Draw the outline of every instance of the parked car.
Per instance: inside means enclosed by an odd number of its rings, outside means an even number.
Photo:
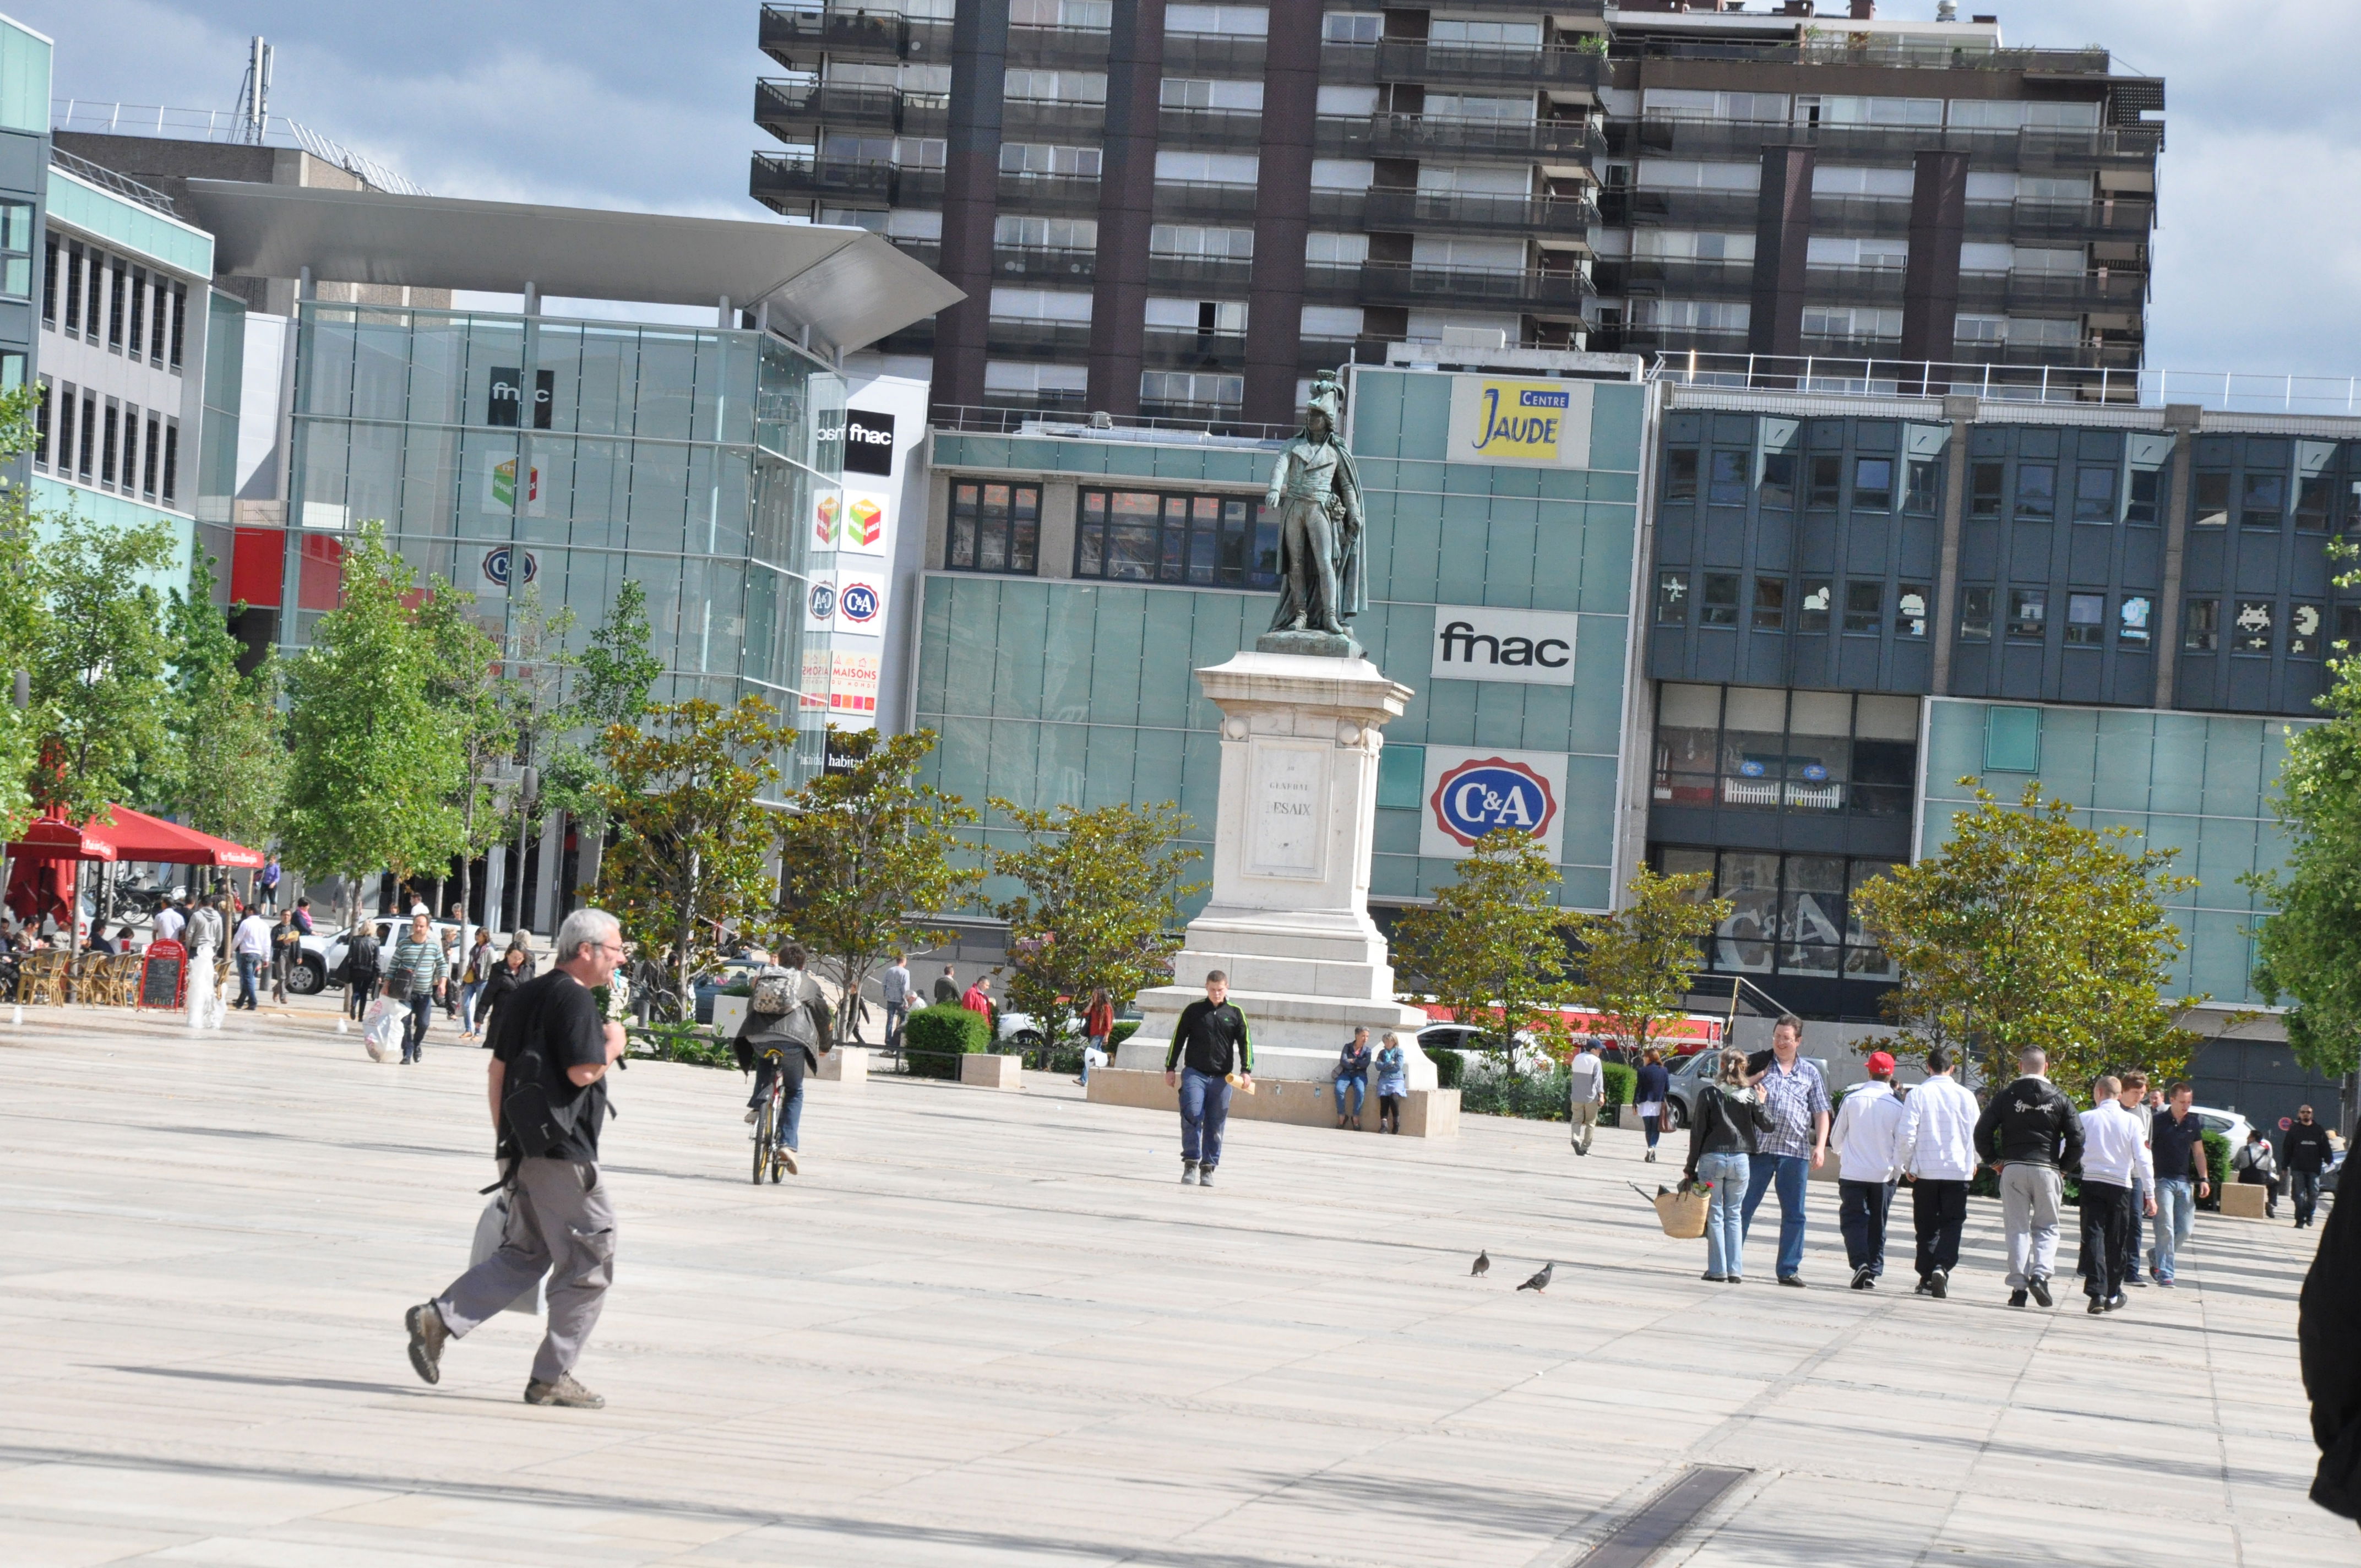
[[[2232,1155],[2248,1141],[2252,1129],[2251,1122],[2243,1114],[2235,1111],[2192,1105],[2191,1113],[2199,1118],[2207,1132],[2221,1134],[2227,1141]]]
[[[325,934],[318,930],[299,939],[300,960],[290,971],[287,985],[291,994],[313,995],[331,987],[342,988],[349,983],[346,962],[355,927],[345,927]],[[382,959],[390,956],[394,928],[409,925],[405,917],[380,915],[363,924],[374,929]],[[456,961],[464,973],[465,954],[478,928],[471,925],[464,927],[446,921],[433,923],[438,938],[445,932],[460,932]]]

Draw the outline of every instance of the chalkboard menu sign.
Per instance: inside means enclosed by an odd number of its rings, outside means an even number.
[[[181,992],[187,963],[187,949],[175,940],[164,939],[152,942],[144,953],[137,994],[137,1007],[174,1010],[182,1004]]]

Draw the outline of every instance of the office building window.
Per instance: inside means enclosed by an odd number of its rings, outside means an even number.
[[[1742,507],[1746,503],[1748,489],[1748,471],[1751,466],[1752,454],[1741,451],[1717,450],[1711,453],[1708,503],[1717,506]]]
[[[1806,582],[1799,600],[1797,628],[1799,631],[1825,633],[1829,629],[1832,585],[1824,579]]]
[[[2120,645],[2145,648],[2151,642],[2152,601],[2145,596],[2125,597],[2119,606],[2117,620],[2117,638]]]
[[[2162,475],[2160,470],[2135,470],[2130,477],[2129,500],[2125,510],[2125,521],[2129,523],[2154,524],[2158,521]]]
[[[115,480],[121,409],[115,399],[108,399],[104,406],[103,438],[98,476],[101,486],[112,488]]]
[[[2077,470],[2073,521],[2079,522],[2111,523],[2115,521],[2115,500],[2116,475],[2114,469],[2084,467]]]
[[[1883,584],[1872,580],[1854,580],[1847,584],[1843,629],[1846,633],[1877,634],[1883,624]]]
[[[1074,572],[1077,577],[1268,589],[1277,587],[1278,522],[1276,514],[1256,497],[1094,490],[1081,492]]]
[[[1727,574],[1708,574],[1703,577],[1699,618],[1700,626],[1734,627],[1738,624],[1739,580],[1738,576]]]
[[[2105,598],[2103,595],[2074,593],[2068,595],[2064,641],[2067,645],[2099,646],[2103,642],[2105,614]]]
[[[2194,479],[2194,525],[2207,527],[2225,526],[2228,518],[2231,476],[2227,471],[2196,473]]]
[[[1692,504],[1697,500],[1698,477],[1698,452],[1694,449],[1670,449],[1666,455],[1664,501],[1670,504]]]
[[[1759,493],[1761,506],[1767,510],[1790,510],[1794,508],[1796,458],[1793,453],[1765,453],[1762,460],[1762,477]]]
[[[145,458],[141,488],[143,495],[153,499],[158,493],[159,475],[159,452],[161,442],[161,420],[152,412],[146,422]]]
[[[124,261],[117,259],[113,266],[110,284],[106,342],[109,350],[119,352],[123,346],[130,273]]]
[[[102,252],[93,249],[86,253],[84,268],[85,272],[84,302],[82,330],[84,340],[95,344],[100,340],[104,307],[106,260]]]
[[[2323,606],[2312,603],[2298,603],[2291,606],[2289,618],[2289,652],[2291,656],[2320,658],[2324,652],[2323,632],[2325,625]]]
[[[41,321],[44,325],[54,329],[58,323],[58,313],[60,276],[62,256],[60,242],[55,235],[49,235],[45,241],[45,263],[43,270]]]
[[[2219,647],[2219,600],[2213,598],[2191,598],[2186,603],[2183,622],[2183,650],[2192,652],[2215,652]]]
[[[187,286],[175,282],[170,291],[170,320],[168,346],[169,353],[168,367],[177,372],[183,367],[183,343],[187,300]]]
[[[1710,873],[1715,896],[1730,900],[1732,912],[1702,944],[1704,968],[1720,974],[1780,974],[1886,982],[1898,978],[1898,968],[1861,927],[1852,898],[1866,883],[1892,870],[1892,862],[1880,860],[1657,845],[1651,851],[1660,874]]]
[[[2244,476],[2241,506],[2241,523],[2244,528],[2276,530],[2282,526],[2286,481],[2284,474],[2273,472],[2259,473],[2249,472]]]
[[[2004,464],[1993,462],[1973,464],[1971,469],[1971,494],[1970,515],[1978,518],[1998,518],[2002,512],[2005,471]]]
[[[168,318],[171,293],[162,279],[158,279],[150,313],[149,337],[146,352],[152,365],[161,366],[165,363],[168,332]]]
[[[2019,464],[2016,476],[2016,498],[2015,514],[2018,519],[2029,521],[2049,521],[2055,516],[2055,499],[2056,469],[2052,464]]]
[[[82,321],[83,280],[83,247],[76,241],[67,246],[63,263],[65,274],[63,331],[71,335],[79,335]]]
[[[30,299],[32,286],[32,239],[34,229],[34,209],[29,203],[0,202],[0,292],[12,299]]]
[[[2268,654],[2273,651],[2275,641],[2274,607],[2270,601],[2237,600],[2231,647],[2235,652]]]
[[[2334,640],[2330,646],[2333,652],[2348,654],[2361,646],[2361,605],[2341,604],[2334,607]]]
[[[1654,799],[1667,805],[1801,812],[1817,816],[1841,812],[1883,817],[1909,814],[1917,751],[1918,700],[1914,697],[1666,683],[1660,687],[1654,750]]]
[[[178,420],[167,420],[164,432],[164,459],[159,498],[164,504],[172,505],[177,501]]]
[[[37,466],[47,467],[51,463],[52,417],[52,382],[47,378],[41,378],[38,383],[35,430],[36,439],[32,459]]]
[[[1989,641],[1993,635],[1993,589],[1987,587],[1962,588],[1960,636],[1964,641]]]
[[[143,269],[134,269],[129,275],[128,327],[127,336],[128,353],[136,359],[145,351],[147,311],[148,290],[147,275]]]
[[[2010,590],[2007,634],[2014,639],[2040,640],[2046,631],[2047,589],[2018,589]]]
[[[1323,18],[1323,40],[1331,43],[1375,46],[1382,36],[1383,16],[1379,13],[1329,12]]]
[[[1840,500],[1842,458],[1836,455],[1814,455],[1809,458],[1807,506],[1817,509],[1833,509]]]
[[[1853,505],[1858,510],[1888,510],[1892,509],[1894,463],[1892,459],[1882,457],[1859,457],[1855,459]]]
[[[1765,630],[1784,630],[1786,584],[1784,579],[1758,576],[1754,583],[1752,621],[1752,629]]]
[[[1900,639],[1922,640],[1927,635],[1930,593],[1927,584],[1902,584],[1897,596],[1894,635]]]
[[[972,482],[952,485],[947,569],[1031,575],[1038,569],[1039,493],[1038,487]]]
[[[1660,624],[1681,624],[1686,621],[1688,598],[1688,574],[1685,571],[1664,571],[1659,573],[1655,597],[1655,620]]]
[[[1931,515],[1937,509],[1938,465],[1935,460],[1915,458],[1908,461],[1906,470],[1907,485],[1904,510],[1912,514]]]

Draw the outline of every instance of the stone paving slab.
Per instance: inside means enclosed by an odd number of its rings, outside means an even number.
[[[1704,1285],[1700,1244],[1668,1241],[1625,1180],[1670,1181],[1678,1166],[1641,1164],[1639,1135],[1609,1129],[1577,1160],[1557,1127],[1471,1116],[1447,1143],[1236,1123],[1216,1190],[1181,1189],[1169,1116],[1086,1102],[1069,1081],[1034,1074],[1018,1094],[892,1079],[809,1085],[803,1177],[751,1185],[738,1075],[641,1061],[620,1078],[605,1151],[621,1221],[617,1284],[580,1374],[610,1399],[603,1412],[536,1410],[519,1399],[538,1324],[506,1315],[451,1349],[437,1388],[410,1374],[399,1316],[459,1270],[489,1179],[481,1057],[439,1026],[419,1068],[372,1064],[316,1002],[288,1005],[195,1037],[178,1020],[65,1008],[0,1026],[0,1562],[296,1564],[853,1563],[901,1566],[1557,1565],[1573,1560],[1693,1464],[1749,1473],[1655,1562],[1698,1565],[2361,1562],[2361,1535],[2305,1500],[2313,1459],[2294,1356],[2295,1297],[2316,1232],[2202,1216],[2179,1291],[2142,1290],[2113,1319],[2004,1307],[1995,1206],[1976,1202],[1951,1301],[1845,1289],[1832,1192],[1815,1187],[1806,1290]],[[1513,1288],[1545,1257],[1559,1265],[1545,1296]],[[1478,1245],[1493,1253],[1490,1278],[1466,1276]]]

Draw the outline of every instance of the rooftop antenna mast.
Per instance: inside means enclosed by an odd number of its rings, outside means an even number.
[[[241,87],[238,112],[243,137],[248,143],[258,146],[265,142],[269,115],[268,109],[274,50],[258,34],[251,38],[248,62]]]

